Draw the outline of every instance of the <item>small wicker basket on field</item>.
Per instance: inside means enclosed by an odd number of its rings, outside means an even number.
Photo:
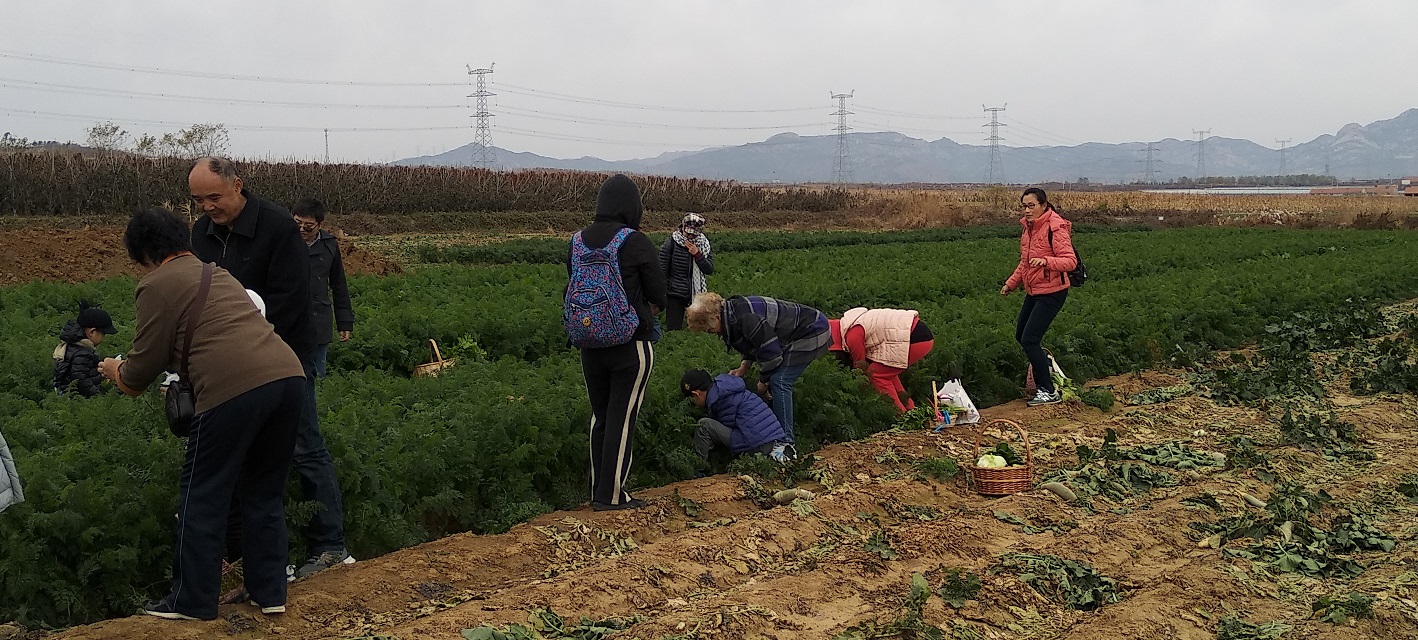
[[[988,496],[1006,496],[1030,490],[1032,486],[1032,451],[1027,432],[1015,422],[1003,419],[996,419],[982,425],[975,431],[974,461],[978,462],[981,455],[980,440],[985,429],[998,423],[1003,423],[1015,428],[1019,433],[1026,452],[1026,464],[999,468],[977,467],[973,461],[970,466],[971,474],[978,493]]]
[[[430,339],[429,343],[432,349],[434,357],[434,361],[416,366],[413,373],[415,377],[436,377],[442,370],[452,366],[456,363],[456,359],[443,360],[435,340]]]

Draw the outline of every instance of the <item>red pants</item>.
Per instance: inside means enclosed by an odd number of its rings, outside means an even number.
[[[906,370],[889,366],[876,362],[868,362],[867,373],[874,387],[882,394],[892,399],[900,411],[904,412],[915,408],[914,401],[908,396],[904,405],[901,398],[905,393],[905,389],[900,380],[900,376]],[[908,366],[917,362],[923,358],[933,349],[934,340],[910,344],[907,362]]]

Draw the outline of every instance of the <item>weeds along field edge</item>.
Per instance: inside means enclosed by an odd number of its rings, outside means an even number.
[[[536,514],[583,502],[587,413],[578,356],[566,348],[558,318],[564,266],[510,265],[493,267],[444,266],[395,277],[354,279],[357,339],[332,352],[333,375],[319,385],[322,422],[345,493],[349,542],[355,555],[365,558],[458,531],[497,532]],[[5,553],[0,564],[0,617],[35,624],[65,625],[130,612],[135,600],[163,588],[171,547],[171,519],[182,446],[165,431],[157,398],[58,398],[46,389],[56,329],[83,299],[104,303],[126,330],[100,348],[106,356],[124,351],[131,337],[133,279],[121,278],[77,285],[38,283],[0,290],[0,316],[10,333],[0,350],[0,408],[29,501],[7,511],[0,524]],[[1068,373],[1082,379],[1141,369],[1186,350],[1228,348],[1256,340],[1272,322],[1294,313],[1418,297],[1418,265],[1410,259],[1416,235],[1406,232],[1195,229],[1080,235],[1077,244],[1090,268],[1089,286],[1075,290],[1047,340]],[[1015,239],[999,237],[968,241],[725,252],[710,283],[717,292],[773,295],[811,304],[835,315],[854,305],[918,308],[937,336],[936,350],[907,375],[915,396],[926,398],[931,381],[959,374],[981,405],[1015,398],[1026,366],[1012,335],[1020,297],[1001,298],[996,290],[1018,258]],[[691,476],[695,461],[690,448],[694,415],[679,396],[676,381],[685,368],[727,369],[738,359],[713,337],[675,332],[662,341],[637,435],[634,486],[654,486]],[[823,359],[812,366],[799,386],[798,432],[805,449],[863,437],[892,425],[893,410],[860,376]],[[426,339],[437,338],[460,363],[437,379],[409,379],[411,366],[427,359]],[[312,512],[292,486],[288,523],[297,532]]]

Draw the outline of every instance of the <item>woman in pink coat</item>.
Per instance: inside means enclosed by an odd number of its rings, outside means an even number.
[[[1026,295],[1016,325],[1016,337],[1030,362],[1037,391],[1027,405],[1034,406],[1061,402],[1061,395],[1050,375],[1050,362],[1041,344],[1043,336],[1065,303],[1070,285],[1069,273],[1079,264],[1071,242],[1071,223],[1058,214],[1041,188],[1028,188],[1022,194],[1020,203],[1022,232],[1019,263],[999,292],[1003,296],[1007,296],[1022,285]]]

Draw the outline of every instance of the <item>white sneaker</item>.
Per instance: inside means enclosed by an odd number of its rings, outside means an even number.
[[[787,463],[790,459],[786,452],[787,446],[785,443],[777,443],[769,454],[772,459],[780,463]]]
[[[1027,406],[1035,406],[1059,403],[1062,399],[1062,392],[1056,388],[1052,393],[1041,390],[1039,390],[1033,398],[1027,401]]]

